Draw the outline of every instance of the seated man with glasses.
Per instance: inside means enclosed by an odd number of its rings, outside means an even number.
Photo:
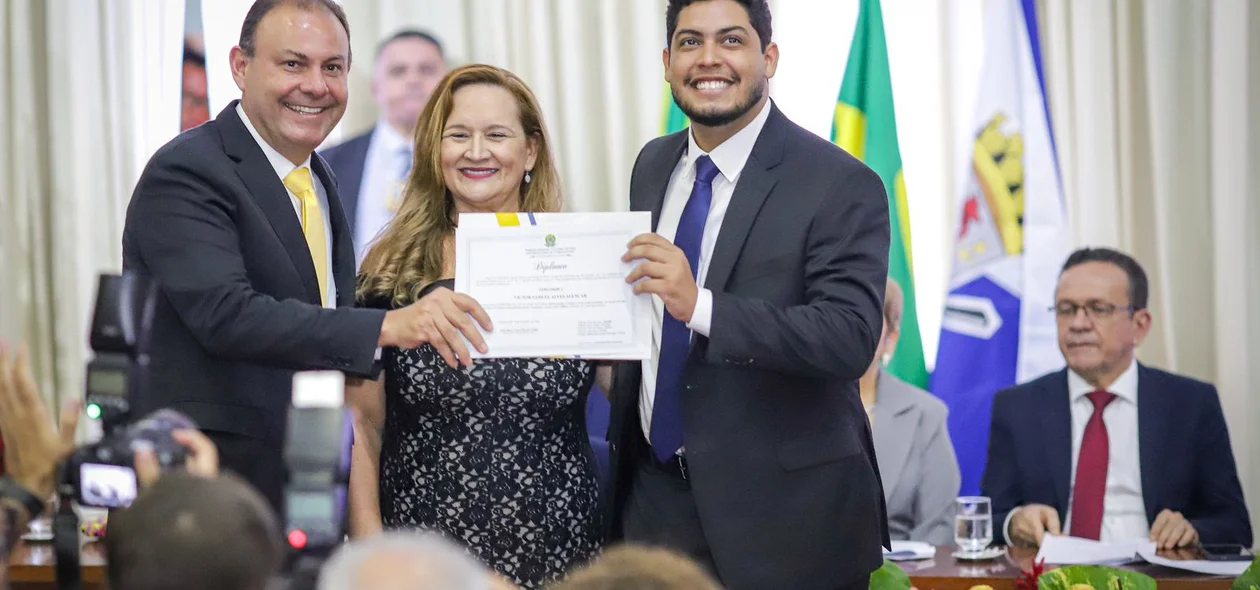
[[[1085,248],[1072,254],[1063,266],[1055,294],[1058,340],[1067,368],[998,393],[994,399],[987,465],[982,484],[983,494],[991,498],[995,523],[1001,523],[1007,544],[1038,546],[1047,534],[1111,541],[1154,540],[1162,550],[1205,543],[1234,543],[1251,547],[1252,533],[1220,401],[1213,385],[1145,366],[1135,359],[1135,350],[1148,335],[1153,317],[1147,308],[1148,282],[1142,267],[1132,257],[1114,250]]]

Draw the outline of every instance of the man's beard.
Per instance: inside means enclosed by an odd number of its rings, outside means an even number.
[[[685,102],[680,96],[679,91],[671,86],[671,94],[675,103],[691,122],[706,127],[720,127],[732,123],[753,109],[765,95],[766,83],[763,79],[761,82],[751,88],[746,100],[726,111],[708,112],[702,112]]]

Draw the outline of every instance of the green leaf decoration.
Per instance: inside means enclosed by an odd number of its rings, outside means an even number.
[[[1141,573],[1100,566],[1069,566],[1050,571],[1040,576],[1038,586],[1040,590],[1156,590],[1156,583],[1154,579]]]
[[[1231,590],[1260,590],[1260,557],[1257,557],[1248,568],[1232,585]]]
[[[909,577],[904,570],[891,561],[885,560],[882,566],[871,575],[870,580],[870,590],[909,590],[911,587],[911,582]]]

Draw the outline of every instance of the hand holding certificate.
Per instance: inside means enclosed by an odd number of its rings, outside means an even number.
[[[474,298],[493,321],[494,330],[483,334],[487,352],[469,351],[473,357],[577,357],[595,359],[640,360],[649,357],[651,344],[651,296],[636,294],[626,279],[638,264],[621,260],[633,238],[650,231],[650,212],[625,213],[489,214],[462,214],[456,234],[456,291]]]

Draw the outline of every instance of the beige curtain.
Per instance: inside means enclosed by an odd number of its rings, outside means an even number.
[[[1043,4],[1043,36],[1053,115],[1076,245],[1105,245],[1131,252],[1142,262],[1150,278],[1154,331],[1138,353],[1143,362],[1217,384],[1223,404],[1255,529],[1260,528],[1260,405],[1253,392],[1260,370],[1260,313],[1253,308],[1260,299],[1260,253],[1255,232],[1260,225],[1260,187],[1254,169],[1260,158],[1260,110],[1255,99],[1260,81],[1260,5],[1244,0],[1189,2],[1179,0],[1046,0]]]
[[[7,282],[0,292],[0,338],[30,346],[40,386],[54,405],[82,397],[88,330],[98,273],[121,269],[121,235],[126,203],[143,166],[155,149],[178,133],[184,3],[161,0],[8,0],[0,5],[0,74],[5,84],[0,96],[0,258]]]
[[[1133,252],[1150,273],[1156,329],[1139,354],[1144,362],[1214,382],[1221,392],[1250,508],[1260,531],[1260,401],[1251,393],[1260,369],[1260,174],[1260,4],[1250,0],[1039,0],[1047,80],[1075,246],[1109,245]],[[7,280],[0,292],[0,339],[30,343],[44,391],[64,397],[81,396],[87,325],[97,272],[118,269],[123,211],[141,165],[177,131],[183,2],[160,0],[7,0],[0,7],[0,199],[0,259]],[[367,130],[378,116],[369,89],[375,43],[401,27],[425,28],[443,40],[451,65],[485,61],[519,73],[539,96],[558,155],[571,210],[624,209],[630,170],[640,146],[660,133],[664,0],[357,0],[343,2],[351,21],[354,53],[349,110],[332,141]],[[955,227],[954,179],[967,153],[956,132],[969,127],[982,49],[983,0],[943,0],[925,7],[920,0],[883,0],[901,142],[915,230],[915,263],[925,340],[935,341],[944,290]],[[858,0],[775,0],[776,37],[783,47],[782,66],[771,91],[789,117],[826,136],[848,49],[849,27],[856,15]],[[213,113],[237,94],[225,61],[251,0],[215,0],[202,5]],[[840,4],[845,12],[819,31],[815,14],[833,14]],[[810,83],[827,76],[826,89]]]

